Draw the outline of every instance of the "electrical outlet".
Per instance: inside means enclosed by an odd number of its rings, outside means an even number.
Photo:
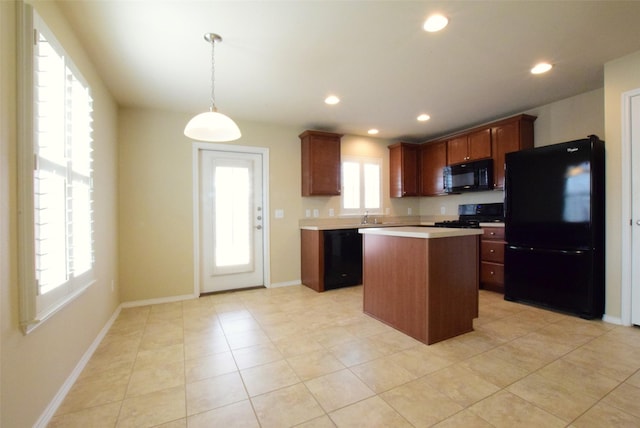
[[[306,209],[305,211],[305,215],[308,219],[311,215],[311,211],[310,209]]]
[[[112,279],[111,284],[111,291],[114,292],[115,290],[115,280]]]
[[[317,218],[318,216],[319,218],[319,210],[317,209],[313,209],[313,217]]]
[[[334,209],[332,208],[330,208],[329,211],[329,216],[332,217],[335,215]]]
[[[412,208],[408,208],[408,215],[412,215]]]
[[[440,209],[440,214],[444,215],[445,213],[446,215],[446,210],[445,206],[441,206]]]
[[[275,212],[275,218],[280,219],[284,218],[284,210],[282,209],[276,209]]]

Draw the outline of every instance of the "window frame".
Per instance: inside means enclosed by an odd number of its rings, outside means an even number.
[[[95,281],[95,247],[94,236],[95,232],[93,211],[94,199],[92,156],[93,143],[92,128],[92,103],[91,88],[54,34],[32,6],[24,3],[18,8],[19,18],[18,45],[18,154],[18,231],[19,307],[19,320],[24,334],[28,334],[90,287]],[[65,282],[45,293],[40,293],[36,274],[36,219],[35,208],[36,174],[38,170],[46,171],[46,168],[39,168],[38,153],[36,146],[36,106],[35,47],[38,32],[44,35],[47,42],[56,52],[64,58],[64,69],[69,70],[72,76],[88,93],[88,97],[86,106],[89,110],[88,134],[90,138],[87,154],[89,163],[84,181],[88,188],[89,202],[90,252],[88,269],[76,277],[72,275]],[[78,182],[76,169],[67,166],[68,170],[65,179],[66,189],[73,187],[72,183]],[[66,246],[71,246],[70,239],[73,235],[73,229],[65,231]],[[73,193],[70,201],[66,201],[66,213],[72,213],[74,209],[67,206],[73,202]],[[68,130],[65,130],[65,148],[69,145]],[[74,222],[67,218],[66,223]],[[66,270],[69,264],[65,262]],[[72,157],[66,154],[65,158]]]
[[[383,212],[383,193],[382,189],[383,173],[383,159],[375,157],[355,156],[342,156],[341,162],[342,180],[341,205],[341,215],[363,215],[366,213],[380,216]],[[345,187],[344,162],[353,162],[359,164],[359,171],[360,175],[359,179],[360,195],[358,208],[345,208]],[[375,208],[365,208],[366,181],[364,179],[364,164],[372,164],[377,166],[379,171],[378,189],[379,207]]]

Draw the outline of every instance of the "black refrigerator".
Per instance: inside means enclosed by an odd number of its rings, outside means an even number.
[[[505,165],[505,300],[524,302],[574,314],[587,319],[601,318],[604,312],[605,286],[604,270],[605,210],[605,155],[604,142],[594,135],[584,139],[505,154]]]

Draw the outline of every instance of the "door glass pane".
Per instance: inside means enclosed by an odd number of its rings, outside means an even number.
[[[249,168],[243,167],[217,166],[215,170],[215,261],[216,267],[223,267],[249,264],[251,260],[251,235],[250,202],[251,192]]]

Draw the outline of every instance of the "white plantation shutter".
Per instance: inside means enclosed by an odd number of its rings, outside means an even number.
[[[24,283],[21,288],[21,322],[27,332],[67,303],[92,283],[94,261],[92,195],[92,100],[89,88],[65,52],[45,24],[30,7],[25,6],[24,29],[23,57],[26,66],[22,88],[21,101],[25,103],[22,120],[24,142],[22,146],[21,179],[28,181],[19,188],[32,196],[23,195],[21,199],[24,253],[22,265]],[[34,160],[28,163],[29,156]]]
[[[371,214],[382,214],[381,200],[382,190],[381,184],[382,164],[382,160],[377,158],[355,157],[347,156],[343,157],[342,168],[342,214],[363,214],[367,212]]]

